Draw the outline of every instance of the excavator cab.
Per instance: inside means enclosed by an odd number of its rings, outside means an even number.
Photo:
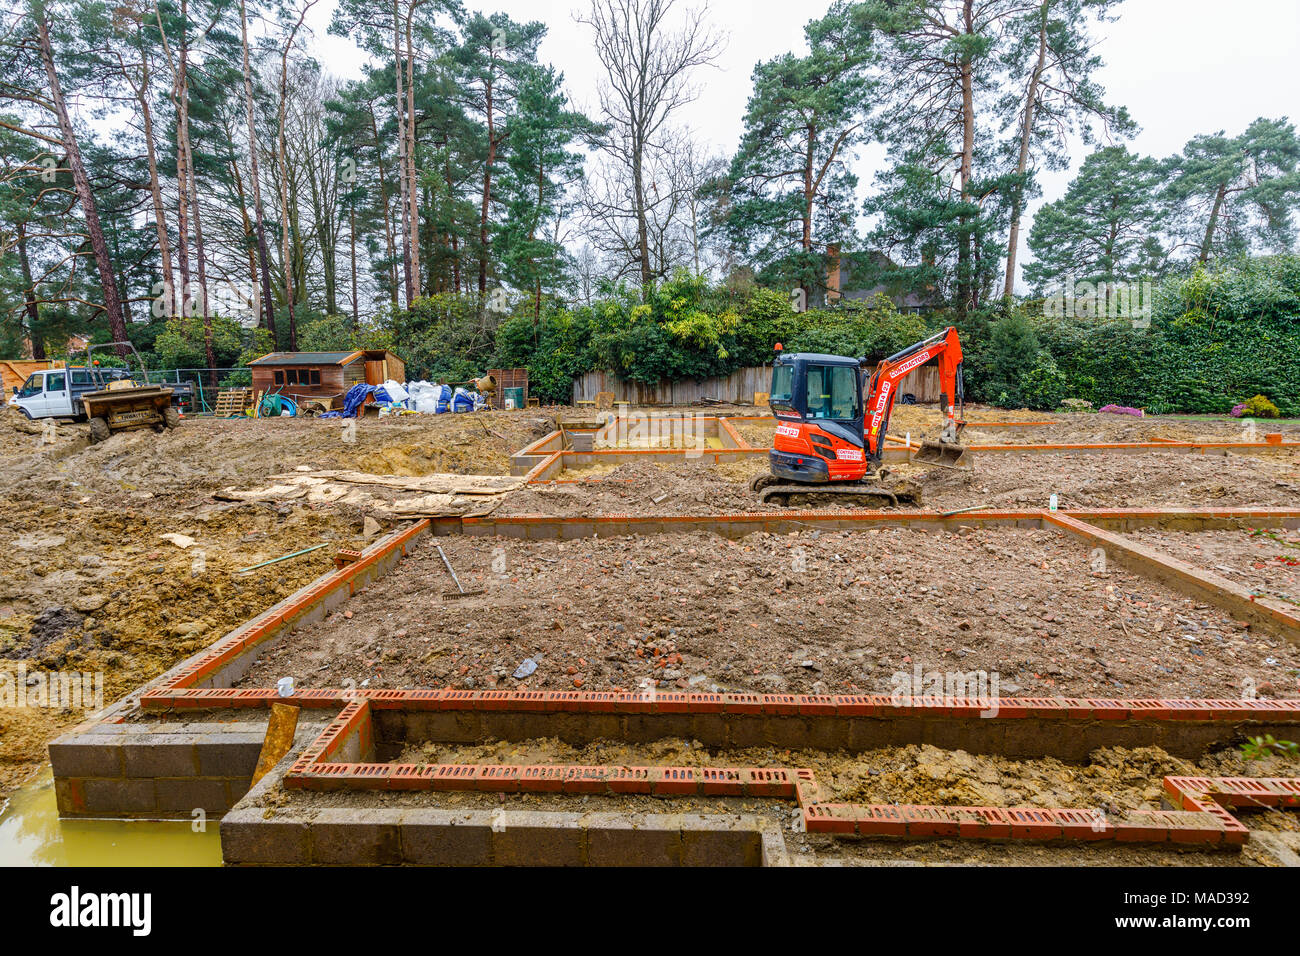
[[[807,483],[860,480],[867,471],[868,461],[863,432],[864,414],[861,363],[856,359],[817,353],[787,354],[781,351],[774,363],[769,405],[778,422],[770,461],[772,474],[783,480]]]

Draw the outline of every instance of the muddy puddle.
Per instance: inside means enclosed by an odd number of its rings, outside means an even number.
[[[52,778],[47,773],[16,791],[0,807],[0,866],[77,866],[81,867],[190,866],[218,866],[222,863],[218,820],[186,822],[107,820],[59,820]]]

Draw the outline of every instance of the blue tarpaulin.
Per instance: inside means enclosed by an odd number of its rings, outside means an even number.
[[[350,388],[346,394],[344,404],[343,417],[353,418],[357,416],[367,397],[379,387],[363,383],[358,383]]]

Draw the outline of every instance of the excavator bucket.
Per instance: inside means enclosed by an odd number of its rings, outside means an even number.
[[[912,457],[912,462],[935,466],[951,468],[958,470],[970,470],[972,465],[966,460],[967,446],[960,444],[929,440],[924,440],[920,448]]]

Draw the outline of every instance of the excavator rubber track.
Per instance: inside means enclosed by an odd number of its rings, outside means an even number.
[[[922,495],[921,487],[913,481],[903,480],[886,483],[878,480],[858,482],[809,484],[795,483],[784,483],[770,475],[760,475],[751,482],[751,489],[758,495],[759,503],[798,508],[849,507],[885,508],[920,504]]]

